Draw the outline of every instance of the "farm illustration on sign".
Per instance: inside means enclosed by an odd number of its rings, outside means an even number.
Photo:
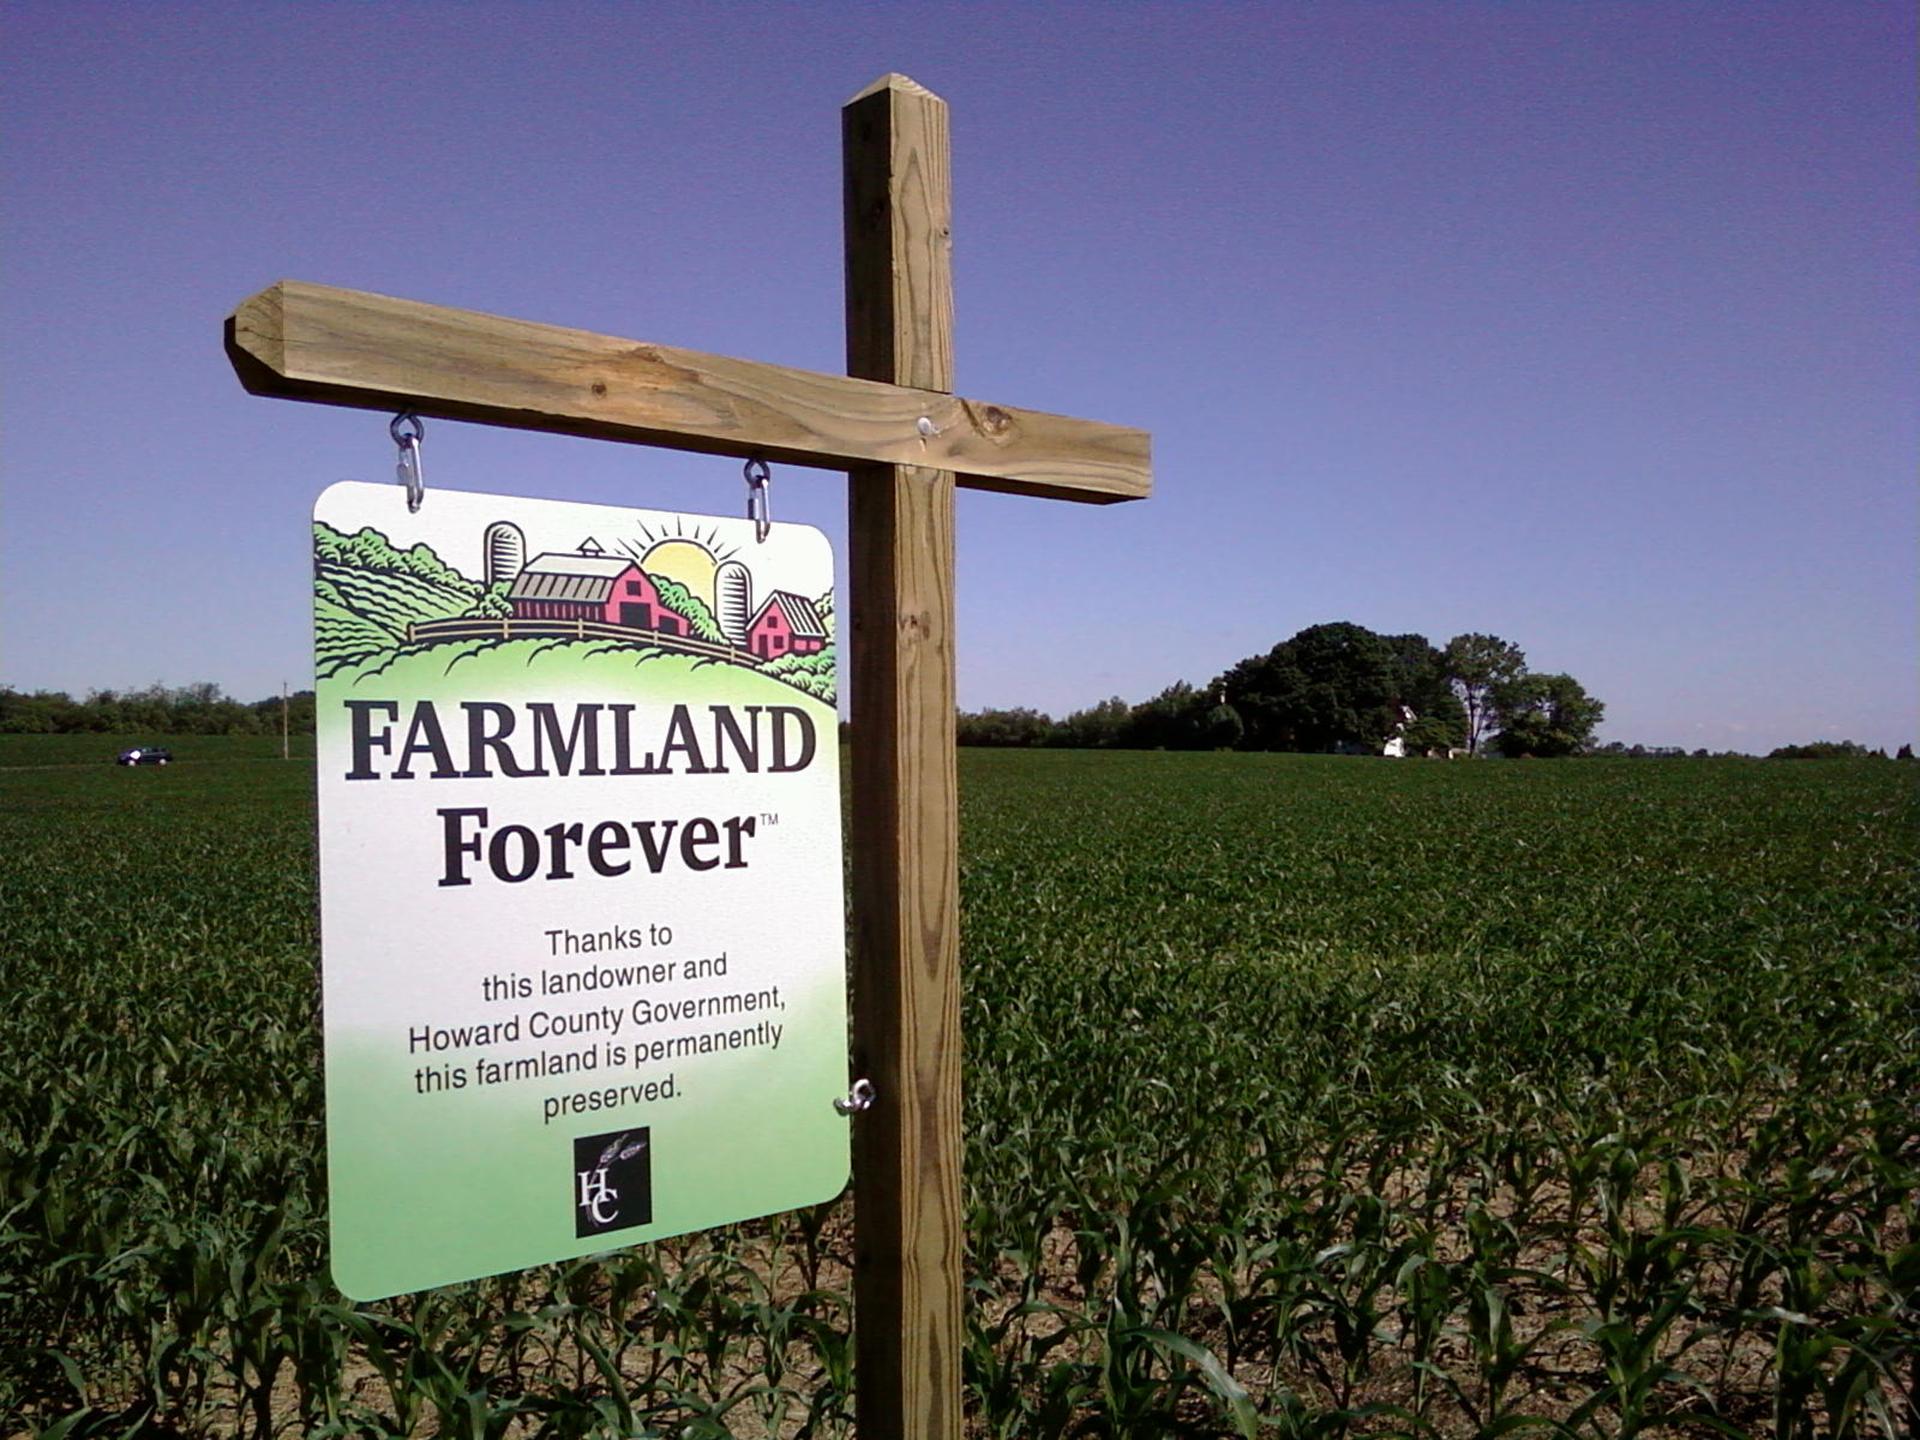
[[[352,535],[318,520],[314,528],[317,648],[321,680],[371,673],[395,656],[446,646],[470,647],[532,639],[642,647],[752,668],[830,704],[835,700],[834,598],[830,588],[816,596],[760,585],[740,551],[724,542],[718,530],[675,516],[668,530],[636,519],[634,533],[609,548],[591,534],[565,549],[531,550],[519,524],[496,519],[483,530],[481,577],[466,576],[424,541],[402,549],[377,527],[365,525]]]

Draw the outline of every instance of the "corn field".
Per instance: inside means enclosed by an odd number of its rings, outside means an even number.
[[[1920,767],[1886,762],[1593,761],[1454,765],[1288,756],[1006,751],[961,754],[967,1238],[966,1413],[973,1436],[1902,1436],[1920,1406],[1920,945]],[[217,739],[182,739],[168,769],[119,770],[67,743],[0,741],[0,1057],[0,1432],[64,1436],[841,1436],[857,1432],[847,1204],[375,1304],[349,1303],[328,1282],[312,867],[312,767]]]

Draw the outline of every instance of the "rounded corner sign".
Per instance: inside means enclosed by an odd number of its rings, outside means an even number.
[[[782,523],[757,540],[753,522],[436,490],[412,513],[399,486],[346,482],[323,492],[313,518],[322,966],[333,1273],[349,1297],[375,1299],[730,1223],[833,1198],[848,1179],[848,1124],[831,1103],[846,1090],[845,974],[832,551],[820,531]]]

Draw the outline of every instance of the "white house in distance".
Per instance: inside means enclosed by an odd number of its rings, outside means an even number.
[[[1415,711],[1403,704],[1399,708],[1400,719],[1396,726],[1394,735],[1387,739],[1381,753],[1388,758],[1405,758],[1406,752],[1405,730],[1417,717]]]

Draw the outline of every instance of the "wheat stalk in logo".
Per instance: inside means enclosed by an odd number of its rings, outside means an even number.
[[[628,1143],[632,1132],[622,1132],[600,1153],[597,1167],[603,1169],[615,1163],[628,1161],[647,1147],[648,1140],[645,1135]]]

